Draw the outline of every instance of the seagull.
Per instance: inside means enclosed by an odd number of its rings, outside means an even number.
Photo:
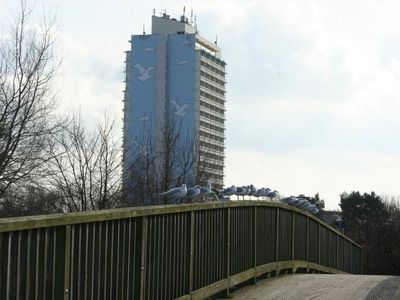
[[[186,184],[182,184],[182,186],[180,187],[176,187],[169,190],[165,192],[161,193],[158,195],[167,196],[174,199],[179,199],[185,197],[187,193],[187,189]]]
[[[262,197],[266,195],[266,190],[265,188],[261,188],[259,189],[258,189],[256,194],[254,195],[257,197]]]
[[[234,195],[237,191],[236,187],[233,184],[230,188],[229,186],[228,188],[223,190],[220,194],[225,194],[223,195],[229,196]]]
[[[300,204],[299,208],[304,209],[305,209],[311,205],[307,200],[306,202],[305,202],[301,204]]]
[[[279,194],[279,192],[275,190],[273,191],[272,191],[266,194],[268,195],[265,195],[271,199],[276,198]]]
[[[211,183],[212,182],[208,181],[206,186],[201,187],[200,190],[200,195],[207,195],[211,193],[212,192],[211,187]]]
[[[133,67],[135,68],[139,71],[140,75],[138,78],[138,79],[142,81],[146,81],[148,79],[153,77],[150,74],[149,76],[149,72],[154,69],[154,67],[148,67],[146,70],[141,64],[137,64]]]
[[[196,197],[200,194],[200,189],[202,188],[198,185],[195,185],[194,187],[187,189],[187,193],[186,195],[187,197],[192,199]]]
[[[307,203],[308,203],[308,200],[298,198],[299,200],[300,201],[296,203],[295,206],[301,208]]]
[[[175,114],[182,117],[186,115],[187,113],[186,109],[189,107],[190,107],[191,104],[183,104],[181,105],[177,102],[173,100],[169,101],[174,105],[175,109],[176,109]]]
[[[229,199],[231,198],[227,195],[221,194],[221,193],[217,195],[218,200],[225,201],[231,200]]]
[[[236,193],[234,193],[238,196],[238,200],[239,200],[239,196],[243,196],[243,200],[244,199],[244,195],[248,194],[247,193],[247,188],[242,186],[243,187],[237,187],[236,189]]]
[[[252,183],[250,186],[250,196],[255,196],[257,193],[257,189]]]
[[[288,196],[287,202],[288,204],[293,205],[300,200],[296,197],[292,196],[290,196],[289,198]]]
[[[315,207],[311,212],[313,214],[317,214],[319,211],[319,209]]]

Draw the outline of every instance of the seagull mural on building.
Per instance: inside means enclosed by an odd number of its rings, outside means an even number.
[[[170,103],[174,106],[175,110],[175,114],[181,117],[184,117],[187,113],[188,112],[187,109],[192,105],[187,103],[181,104],[180,104],[176,101],[175,100],[171,100]]]
[[[153,77],[149,74],[154,68],[153,66],[149,67],[146,69],[143,65],[139,64],[137,64],[133,67],[137,69],[140,75],[137,78],[142,81],[145,81],[151,78]]]
[[[155,49],[152,47],[146,47],[142,49],[142,52],[154,52]]]
[[[188,61],[186,60],[178,60],[176,63],[176,65],[187,65],[188,63]]]

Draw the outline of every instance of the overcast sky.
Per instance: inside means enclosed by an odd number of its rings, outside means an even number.
[[[62,49],[63,63],[59,77],[60,87],[60,110],[80,109],[87,119],[96,120],[106,110],[121,121],[122,113],[124,51],[128,50],[130,34],[141,34],[144,23],[148,34],[151,28],[151,15],[154,7],[158,13],[165,9],[174,17],[179,17],[185,4],[187,15],[193,7],[201,35],[213,41],[218,34],[218,44],[222,49],[222,57],[227,63],[227,78],[226,185],[239,185],[252,184],[276,189],[285,195],[312,194],[319,192],[330,210],[338,208],[339,194],[345,191],[375,192],[386,195],[399,195],[400,183],[400,1],[333,1],[203,0],[199,1],[67,0],[46,0],[44,5],[57,10],[60,26],[59,48]],[[15,8],[16,0],[0,0],[0,25],[3,29],[9,19],[10,11]]]

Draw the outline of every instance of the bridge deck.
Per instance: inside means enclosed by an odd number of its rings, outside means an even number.
[[[319,299],[328,300],[337,299],[346,300],[355,299],[360,300],[385,299],[400,299],[400,276],[383,276],[349,275],[307,274],[296,274],[258,280],[256,285],[249,285],[231,293],[234,299],[252,300],[289,299],[297,300],[301,299],[314,300]]]

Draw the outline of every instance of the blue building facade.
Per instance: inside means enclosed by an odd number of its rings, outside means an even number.
[[[165,139],[166,129],[173,129],[176,136],[174,142],[178,144],[177,148],[184,149],[192,156],[193,162],[185,167],[181,165],[174,167],[183,169],[175,172],[184,171],[187,175],[184,179],[189,186],[197,180],[204,181],[208,179],[221,188],[223,184],[224,142],[225,63],[219,58],[220,50],[215,44],[207,41],[199,36],[196,29],[188,23],[186,18],[179,21],[171,19],[165,15],[162,17],[153,16],[153,33],[149,35],[132,35],[131,40],[131,48],[126,57],[126,85],[124,103],[124,153],[123,164],[125,185],[129,185],[130,168],[140,156],[145,157],[151,155],[154,159],[155,168],[162,174],[165,158],[161,154],[165,149]],[[202,170],[202,177],[198,177],[200,166]],[[214,170],[213,166],[219,168]]]

